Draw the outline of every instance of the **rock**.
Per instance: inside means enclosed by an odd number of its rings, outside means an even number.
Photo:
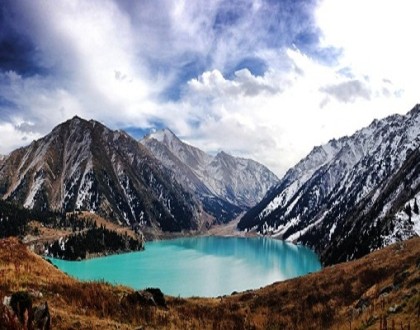
[[[33,298],[42,298],[43,296],[42,292],[35,290],[29,290],[28,294],[29,293]]]
[[[405,279],[409,277],[410,273],[409,271],[403,271],[394,275],[394,278],[393,283],[394,287],[398,287],[403,283]]]
[[[390,286],[387,286],[383,288],[379,291],[379,295],[389,294],[394,288],[393,285],[388,285]]]
[[[158,288],[148,288],[144,291],[151,293],[153,296],[153,298],[157,305],[161,307],[167,308],[166,300],[165,299],[164,295],[160,289]]]
[[[124,296],[122,300],[122,304],[131,305],[152,306],[157,306],[155,300],[154,302],[153,295],[150,293],[146,293],[143,291],[136,291],[125,296]]]
[[[151,306],[167,308],[166,301],[163,294],[160,289],[156,288],[149,288],[142,291],[136,291],[132,293],[125,295],[122,299],[121,303],[124,304],[132,305]]]
[[[358,309],[359,309],[363,311],[370,305],[370,301],[369,300],[365,298],[362,298],[356,303],[355,308]]]
[[[9,296],[5,296],[3,299],[3,305],[8,306],[10,306],[11,297]]]
[[[17,316],[22,325],[25,325],[25,313],[29,314],[28,315],[27,323],[31,323],[32,321],[32,300],[30,296],[27,292],[23,291],[19,291],[12,294],[10,302],[10,306],[11,306],[13,311]]]
[[[390,307],[389,306],[388,312],[391,313],[396,313],[400,311],[401,311],[402,307],[399,305],[395,305]]]
[[[39,306],[34,309],[34,327],[35,329],[44,330],[50,330],[51,328],[51,317],[48,306],[47,302],[45,302],[45,303]]]

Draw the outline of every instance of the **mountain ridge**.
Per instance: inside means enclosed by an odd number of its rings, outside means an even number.
[[[223,222],[229,221],[245,210],[256,204],[265,192],[279,179],[263,165],[253,160],[232,156],[222,151],[213,156],[182,141],[170,129],[164,129],[145,136],[140,142],[169,169],[174,172],[179,183],[199,196],[205,210]]]
[[[274,235],[287,240],[308,245],[320,253],[322,261],[328,264],[353,259],[393,242],[417,234],[412,228],[418,228],[407,220],[396,221],[395,216],[419,191],[420,187],[416,183],[411,187],[396,187],[388,194],[402,196],[399,191],[413,191],[405,196],[388,202],[393,205],[386,210],[383,205],[376,204],[376,208],[371,208],[388,188],[387,183],[393,181],[403,167],[407,167],[406,172],[414,171],[413,181],[418,179],[415,161],[409,161],[410,157],[416,157],[420,143],[420,106],[416,105],[407,115],[393,115],[380,120],[374,120],[369,126],[356,131],[353,135],[331,140],[325,145],[316,147],[294,167],[288,171],[275,188],[271,190],[259,204],[245,215],[238,224],[239,229],[246,230],[255,229],[262,234]],[[402,231],[393,232],[397,225]]]
[[[83,210],[98,212],[102,215],[128,225],[147,226],[166,231],[177,231],[185,229],[197,229],[200,225],[200,209],[192,196],[173,180],[172,176],[148,150],[123,131],[113,131],[95,120],[87,121],[76,116],[59,125],[44,137],[32,142],[29,146],[18,149],[11,153],[0,166],[0,196],[4,199],[18,202],[29,208],[49,209],[66,211]]]
[[[205,230],[215,223],[224,223],[232,220],[257,201],[256,192],[265,193],[265,189],[278,179],[266,167],[254,161],[231,156],[223,152],[213,156],[209,155],[197,148],[186,144],[168,129],[155,133],[150,139],[147,147],[122,130],[112,130],[96,120],[86,120],[74,115],[74,117],[54,127],[50,133],[26,146],[15,150],[0,160],[0,198],[18,203],[30,209],[70,212],[80,210],[96,212],[102,216],[126,225],[150,231],[155,236],[161,231]],[[255,169],[263,176],[256,176],[251,173]],[[153,150],[150,143],[156,144],[158,148]],[[264,181],[259,179],[265,175]],[[249,187],[257,188],[249,191]],[[155,152],[160,149],[161,154]]]

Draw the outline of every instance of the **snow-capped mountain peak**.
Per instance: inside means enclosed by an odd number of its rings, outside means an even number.
[[[326,145],[316,147],[294,167],[290,169],[275,188],[254,208],[249,211],[241,220],[239,224],[240,229],[256,228],[260,233],[278,236],[288,240],[300,242],[311,246],[317,250],[326,264],[347,260],[360,256],[391,242],[416,233],[413,224],[396,214],[420,189],[420,172],[416,163],[420,145],[420,106],[418,105],[405,116],[395,115],[379,120],[375,120],[367,127],[357,131],[351,136],[329,141]],[[404,233],[400,231],[394,228],[404,228]]]
[[[163,129],[147,136],[140,142],[144,145],[169,169],[174,172],[175,177],[181,185],[198,195],[203,204],[203,208],[215,217],[220,223],[231,219],[244,210],[256,204],[264,195],[278,180],[276,176],[264,166],[251,160],[234,157],[222,151],[213,156],[197,148],[182,142],[170,129]]]
[[[169,145],[174,143],[175,142],[181,142],[178,138],[170,129],[166,128],[165,128],[161,130],[158,130],[148,135],[146,138],[152,138],[162,143],[168,144]]]

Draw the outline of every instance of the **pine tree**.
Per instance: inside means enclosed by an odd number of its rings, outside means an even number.
[[[408,203],[408,204],[405,208],[404,210],[405,212],[409,217],[411,220],[412,210],[410,203]]]
[[[418,215],[419,213],[419,209],[416,198],[415,197],[414,203],[413,212]]]

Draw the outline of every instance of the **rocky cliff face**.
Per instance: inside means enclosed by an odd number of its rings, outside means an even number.
[[[53,129],[47,136],[13,152],[0,164],[0,195],[3,199],[16,201],[28,208],[70,211],[77,210],[89,210],[126,224],[146,226],[165,231],[179,231],[185,229],[196,229],[200,223],[201,210],[193,196],[177,183],[172,174],[144,147],[124,132],[111,130],[96,121],[87,121],[76,117]]]
[[[420,195],[419,147],[420,143],[420,106],[417,106],[405,116],[396,115],[380,120],[375,120],[370,126],[360,130],[352,136],[330,141],[326,145],[314,148],[310,154],[287,172],[276,187],[269,192],[259,204],[248,212],[241,220],[238,227],[243,230],[256,229],[262,234],[267,234],[311,246],[320,254],[323,261],[328,264],[353,259],[393,242],[420,234],[418,210],[415,206]]]
[[[154,156],[160,160],[165,167],[172,171],[180,184],[199,198],[205,210],[216,218],[220,222],[229,221],[240,213],[255,205],[278,180],[276,176],[264,166],[252,160],[234,157],[222,151],[214,156],[208,154],[199,149],[184,143],[169,130],[165,129],[145,137],[141,142]]]

